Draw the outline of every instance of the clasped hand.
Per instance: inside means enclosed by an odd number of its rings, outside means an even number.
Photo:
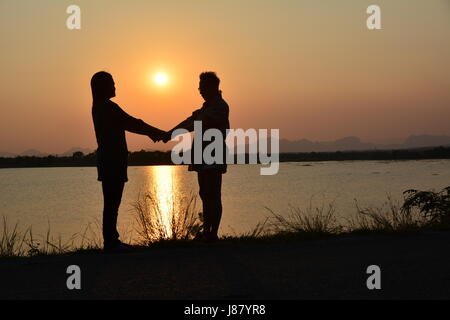
[[[156,143],[161,141],[165,143],[167,143],[170,139],[171,141],[171,132],[168,132],[161,130],[160,129],[158,133],[153,135],[149,135],[149,137],[152,141]]]

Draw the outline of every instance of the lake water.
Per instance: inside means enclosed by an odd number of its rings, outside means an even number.
[[[403,191],[411,188],[440,190],[450,185],[450,160],[420,160],[418,161],[359,161],[292,163],[281,163],[279,173],[273,176],[261,176],[259,165],[237,165],[229,166],[229,172],[223,177],[223,215],[220,234],[239,234],[250,230],[270,215],[265,206],[278,213],[288,215],[290,206],[307,208],[312,201],[313,206],[320,206],[333,202],[339,217],[345,218],[355,214],[355,198],[361,206],[382,206],[389,194],[395,199],[401,200]],[[96,181],[97,175],[95,167],[83,168],[42,168],[0,169],[0,216],[7,216],[10,225],[19,222],[22,227],[32,226],[34,234],[45,234],[50,223],[51,234],[60,235],[64,239],[85,229],[88,224],[101,222],[102,209],[103,203],[100,183]],[[139,194],[148,190],[154,191],[163,211],[168,209],[170,198],[175,201],[184,195],[198,192],[196,173],[188,172],[186,166],[150,166],[146,167],[128,167],[129,181],[126,185],[119,214],[119,229],[125,238],[132,237],[136,224],[132,206]],[[198,199],[198,208],[202,205]]]

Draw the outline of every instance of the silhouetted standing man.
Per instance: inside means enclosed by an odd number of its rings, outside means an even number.
[[[205,72],[200,75],[199,91],[205,102],[201,108],[193,112],[191,116],[166,133],[162,141],[167,142],[170,138],[174,130],[183,128],[189,131],[194,131],[194,121],[202,121],[202,130],[217,129],[221,131],[222,137],[223,150],[226,150],[225,138],[230,127],[229,120],[229,106],[222,97],[222,93],[219,89],[220,80],[214,72]],[[219,163],[208,164],[204,163],[190,165],[188,170],[197,171],[198,175],[199,192],[203,207],[203,233],[199,233],[196,238],[208,241],[216,241],[218,238],[218,231],[222,214],[221,190],[222,184],[222,174],[226,173],[227,167],[225,159],[226,154],[224,151],[224,159]],[[202,141],[201,155],[210,142]],[[192,154],[196,152],[194,143],[192,146]],[[197,136],[193,139],[203,139]]]
[[[148,136],[154,141],[159,139],[164,132],[147,124],[141,120],[134,118],[126,113],[115,103],[109,99],[115,96],[115,84],[112,77],[109,73],[101,71],[95,74],[91,80],[91,85],[93,100],[92,114],[98,146],[97,153],[97,158],[98,180],[102,182],[102,187],[104,200],[103,221],[103,227],[104,249],[107,251],[119,252],[128,250],[128,246],[122,243],[119,239],[119,235],[116,229],[118,213],[125,182],[128,182],[127,171],[127,166],[128,152],[125,135],[125,131],[129,131],[135,133]]]

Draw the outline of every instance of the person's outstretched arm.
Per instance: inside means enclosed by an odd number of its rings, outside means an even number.
[[[166,131],[161,130],[146,123],[142,120],[133,117],[128,114],[119,107],[117,105],[117,114],[119,122],[121,123],[124,129],[130,132],[134,133],[148,136],[155,142],[161,140]]]
[[[191,116],[186,119],[170,130],[166,132],[163,138],[163,142],[166,142],[170,140],[173,132],[174,131],[178,129],[184,129],[190,132],[194,130],[194,121],[199,120],[200,115],[201,113],[199,108],[198,110],[194,111]]]

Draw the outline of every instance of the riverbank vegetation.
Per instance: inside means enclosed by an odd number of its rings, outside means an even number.
[[[412,160],[435,159],[450,159],[450,147],[436,147],[432,148],[407,149],[391,150],[377,150],[355,151],[320,152],[298,153],[280,153],[279,162],[304,162],[327,161],[368,160]],[[81,152],[76,152],[71,156],[61,156],[51,155],[43,157],[30,156],[4,157],[0,157],[0,168],[19,168],[42,167],[91,167],[96,166],[96,153],[84,154]],[[141,151],[129,153],[128,162],[130,166],[169,165],[173,165],[170,151],[149,151],[141,150]],[[246,153],[246,164],[250,156]]]
[[[450,186],[438,192],[434,191],[405,190],[403,203],[396,202],[389,197],[380,207],[362,207],[355,201],[355,214],[343,223],[333,203],[313,207],[312,202],[305,208],[290,207],[288,213],[277,213],[267,207],[268,217],[248,232],[236,235],[225,235],[217,242],[222,245],[262,241],[288,241],[367,234],[396,234],[400,235],[432,231],[450,231]],[[153,193],[148,192],[140,195],[133,205],[133,214],[137,223],[136,230],[137,238],[131,241],[137,250],[154,246],[188,246],[201,244],[191,240],[200,229],[202,216],[198,211],[196,197],[190,194],[183,199],[173,199],[169,209],[169,216],[165,215]],[[35,236],[31,227],[24,229],[17,223],[12,225],[4,216],[0,224],[0,257],[31,257],[39,255],[53,255],[75,253],[101,252],[102,245],[101,236],[101,225],[97,223],[88,225],[83,232],[74,235],[68,240],[62,241],[61,237],[53,237],[49,226],[45,236]]]

